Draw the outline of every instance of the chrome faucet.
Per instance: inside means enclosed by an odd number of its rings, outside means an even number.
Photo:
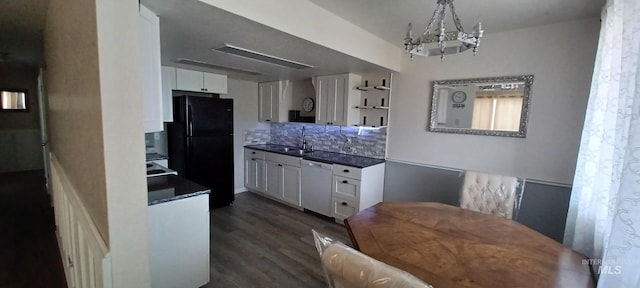
[[[301,133],[302,139],[302,149],[305,150],[307,149],[307,145],[305,137],[305,128],[303,125],[302,130],[302,135]]]

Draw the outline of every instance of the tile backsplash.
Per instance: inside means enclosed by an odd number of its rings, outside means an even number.
[[[270,129],[253,129],[249,130],[245,130],[244,133],[244,143],[245,145],[256,144],[264,144],[269,142],[270,140]]]
[[[385,158],[386,139],[387,133],[386,128],[372,128],[350,127],[333,126],[303,123],[272,123],[270,126],[270,139],[265,142],[282,145],[300,147],[302,146],[302,127],[305,127],[306,139],[307,143],[312,145],[313,149],[362,156],[378,158]]]

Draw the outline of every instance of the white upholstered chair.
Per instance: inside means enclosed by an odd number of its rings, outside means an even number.
[[[510,219],[517,219],[521,203],[525,180],[522,178],[477,172],[478,171],[465,171],[463,183],[460,196],[460,207],[471,210],[494,215]]]
[[[381,288],[432,288],[434,287],[406,272],[376,260],[358,251],[313,230],[312,230],[316,247],[320,256],[322,265],[329,287],[334,288],[368,288],[372,287]]]

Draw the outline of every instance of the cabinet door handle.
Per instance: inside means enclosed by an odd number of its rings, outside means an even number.
[[[203,91],[208,91],[208,89],[204,88],[203,87]]]
[[[343,172],[345,173],[349,173],[349,170],[348,169],[344,169]]]
[[[252,162],[253,161],[257,160],[255,158],[251,158]]]
[[[283,167],[283,165],[282,164],[278,164],[279,167]]]
[[[264,120],[267,122],[268,122],[272,121],[269,119]]]
[[[343,180],[342,183],[346,183],[345,184],[349,182],[347,180]]]
[[[346,202],[342,202],[341,205],[346,206],[349,204]]]
[[[252,152],[252,154],[255,154],[255,152]]]

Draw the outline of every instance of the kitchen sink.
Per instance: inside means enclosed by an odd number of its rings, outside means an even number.
[[[290,147],[284,147],[283,150],[285,152],[292,154],[302,155],[306,153],[311,152],[303,149]]]

